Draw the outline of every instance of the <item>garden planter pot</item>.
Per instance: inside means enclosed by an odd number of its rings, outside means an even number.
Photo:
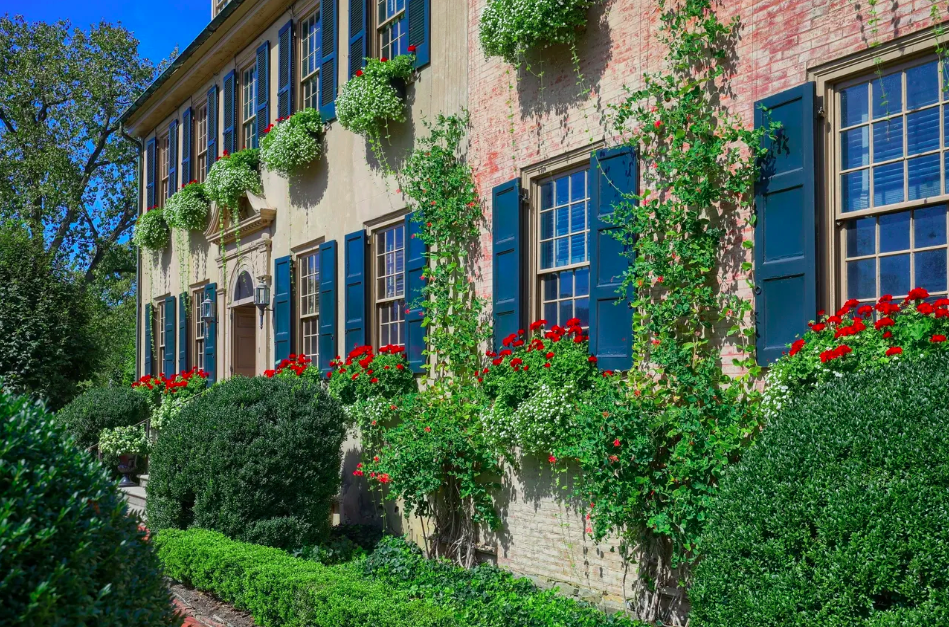
[[[137,455],[124,454],[120,456],[117,469],[123,476],[119,486],[124,487],[134,486],[137,485],[131,478],[132,473],[135,471],[137,464]]]
[[[402,100],[406,100],[407,96],[407,84],[404,78],[398,77],[390,78],[390,84],[397,93]]]

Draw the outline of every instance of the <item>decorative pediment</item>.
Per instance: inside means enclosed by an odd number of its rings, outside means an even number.
[[[270,206],[265,198],[247,191],[240,199],[239,218],[236,224],[232,219],[231,212],[225,212],[225,222],[222,242],[222,231],[220,227],[221,214],[224,209],[215,202],[211,202],[211,214],[209,224],[205,232],[208,241],[213,244],[226,244],[234,241],[239,233],[241,238],[267,227],[272,223],[276,216],[276,209]]]

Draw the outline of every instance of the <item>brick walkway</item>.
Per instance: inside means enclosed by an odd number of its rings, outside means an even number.
[[[232,607],[206,594],[186,587],[173,582],[169,587],[172,594],[172,600],[179,614],[185,617],[183,627],[254,627],[255,623],[247,613],[236,610]]]

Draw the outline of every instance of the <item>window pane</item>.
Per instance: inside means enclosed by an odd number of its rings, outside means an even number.
[[[916,210],[914,214],[914,246],[919,248],[946,244],[946,206]]]
[[[841,168],[848,169],[861,166],[869,165],[869,128],[865,126],[847,131],[841,134]]]
[[[555,181],[556,189],[556,205],[569,204],[569,177],[561,177]]]
[[[903,156],[903,124],[902,117],[881,122],[873,123],[873,140],[874,144],[873,153],[873,158],[874,164]]]
[[[923,65],[913,67],[906,70],[907,109],[912,109],[935,103],[938,99],[938,89],[937,60]]]
[[[866,299],[875,297],[876,283],[875,271],[876,263],[875,259],[868,259],[864,260],[847,262],[847,284],[848,298]]]
[[[580,263],[587,260],[585,247],[586,237],[586,233],[579,234],[571,236],[571,248],[570,263]]]
[[[880,252],[882,253],[906,250],[910,248],[910,212],[901,212],[899,213],[882,215],[879,219],[880,231]]]
[[[909,200],[914,200],[939,195],[940,191],[940,154],[933,154],[908,160],[908,192]]]
[[[547,209],[553,207],[553,183],[547,182],[540,186],[541,209]]]
[[[898,296],[907,294],[910,288],[910,263],[909,254],[884,257],[880,258],[880,285],[881,293]]]
[[[869,208],[869,170],[861,170],[854,172],[848,173],[841,176],[841,188],[843,212],[855,211]]]
[[[589,327],[589,298],[579,298],[575,301],[574,316],[580,320],[580,325],[584,327]]]
[[[589,267],[575,270],[575,294],[578,296],[589,294]]]
[[[574,201],[581,200],[586,198],[586,170],[584,170],[570,175],[571,193],[571,200]]]
[[[856,257],[868,255],[875,253],[876,246],[875,241],[875,233],[876,219],[871,217],[848,221],[846,226],[847,234],[847,249],[846,253],[848,257]]]
[[[559,317],[560,315],[559,323],[562,324],[574,316],[573,311],[573,300],[568,300],[566,301],[561,301],[559,304]]]
[[[940,249],[915,254],[915,286],[923,287],[930,291],[935,292],[945,291],[947,287],[947,254],[946,249]]]
[[[543,288],[543,300],[552,300],[557,297],[558,289],[558,275],[556,274],[550,274],[545,276],[542,282]]]
[[[935,107],[907,115],[907,153],[912,155],[939,149],[939,109]]]
[[[557,315],[557,304],[553,302],[550,303],[546,303],[543,308],[543,318],[547,320],[548,326],[552,326],[555,324],[560,324]]]
[[[586,226],[586,202],[581,202],[571,205],[570,209],[571,215],[571,231],[576,232],[585,230]]]
[[[873,118],[877,118],[898,113],[902,111],[902,96],[901,73],[896,73],[883,77],[882,80],[878,78],[872,81],[873,103]]]
[[[562,207],[555,210],[556,216],[556,235],[561,236],[566,235],[570,232],[569,217],[569,207]]]
[[[569,256],[568,251],[568,239],[567,237],[556,240],[556,265],[559,266],[567,265]]]
[[[540,238],[543,240],[552,238],[554,229],[553,226],[554,215],[552,211],[543,211],[540,216],[541,227],[540,232]]]
[[[563,299],[566,298],[571,298],[573,295],[573,273],[570,271],[559,272],[559,284],[560,282],[559,298]]]
[[[873,168],[874,198],[874,205],[878,206],[900,202],[904,201],[904,166],[902,161]]]
[[[865,83],[841,91],[841,121],[844,127],[848,127],[868,121],[869,83]]]
[[[541,243],[541,269],[550,269],[553,265],[553,240]]]

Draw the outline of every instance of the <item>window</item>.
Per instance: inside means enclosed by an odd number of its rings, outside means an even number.
[[[169,184],[169,134],[164,134],[159,141],[157,161],[159,168],[159,189],[156,195],[156,199],[158,207],[163,207],[170,191]]]
[[[232,0],[216,0],[215,5],[215,16],[223,10],[223,8]]]
[[[406,54],[408,49],[408,27],[405,8],[406,0],[376,0],[377,6],[377,41],[379,57],[391,59],[401,54]]]
[[[589,324],[590,266],[588,245],[590,223],[589,168],[585,168],[540,180],[536,185],[536,209],[537,221],[534,229],[537,253],[535,263],[538,284],[539,308],[531,314],[547,320],[549,327],[556,324],[563,326],[567,320],[576,317],[585,329]]]
[[[319,10],[303,20],[301,27],[301,108],[319,108],[319,100],[318,95],[321,34],[319,15]]]
[[[153,359],[156,365],[163,366],[164,362],[166,342],[165,325],[165,306],[164,302],[158,302],[154,307],[154,329],[153,336],[155,344],[155,352]],[[174,373],[162,373],[170,377]],[[161,372],[162,366],[157,369]]]
[[[196,162],[197,166],[196,177],[197,182],[204,183],[208,165],[208,104],[205,102],[197,108],[196,123],[196,153],[197,157]]]
[[[947,191],[949,100],[946,69],[940,72],[938,59],[930,58],[889,69],[881,75],[873,74],[842,84],[836,91],[834,147],[837,187],[834,212],[839,228],[842,298],[870,302],[885,294],[902,298],[914,287],[924,287],[934,295],[947,294]]]
[[[315,252],[298,258],[299,294],[300,294],[299,309],[300,329],[299,333],[300,343],[297,353],[305,355],[318,363],[319,296],[320,276],[319,253]]]
[[[374,301],[375,305],[379,346],[405,344],[405,273],[405,228],[403,223],[375,233],[375,292]]]
[[[257,84],[256,67],[252,65],[242,71],[242,99],[241,97],[242,114],[241,118],[242,124],[242,128],[243,148],[258,148],[258,139],[256,131],[255,117],[257,92]]]
[[[199,289],[194,291],[191,296],[191,317],[192,331],[191,335],[193,339],[191,347],[191,362],[192,366],[200,370],[205,370],[204,353],[206,325],[201,316],[201,306],[204,296],[203,290]]]

